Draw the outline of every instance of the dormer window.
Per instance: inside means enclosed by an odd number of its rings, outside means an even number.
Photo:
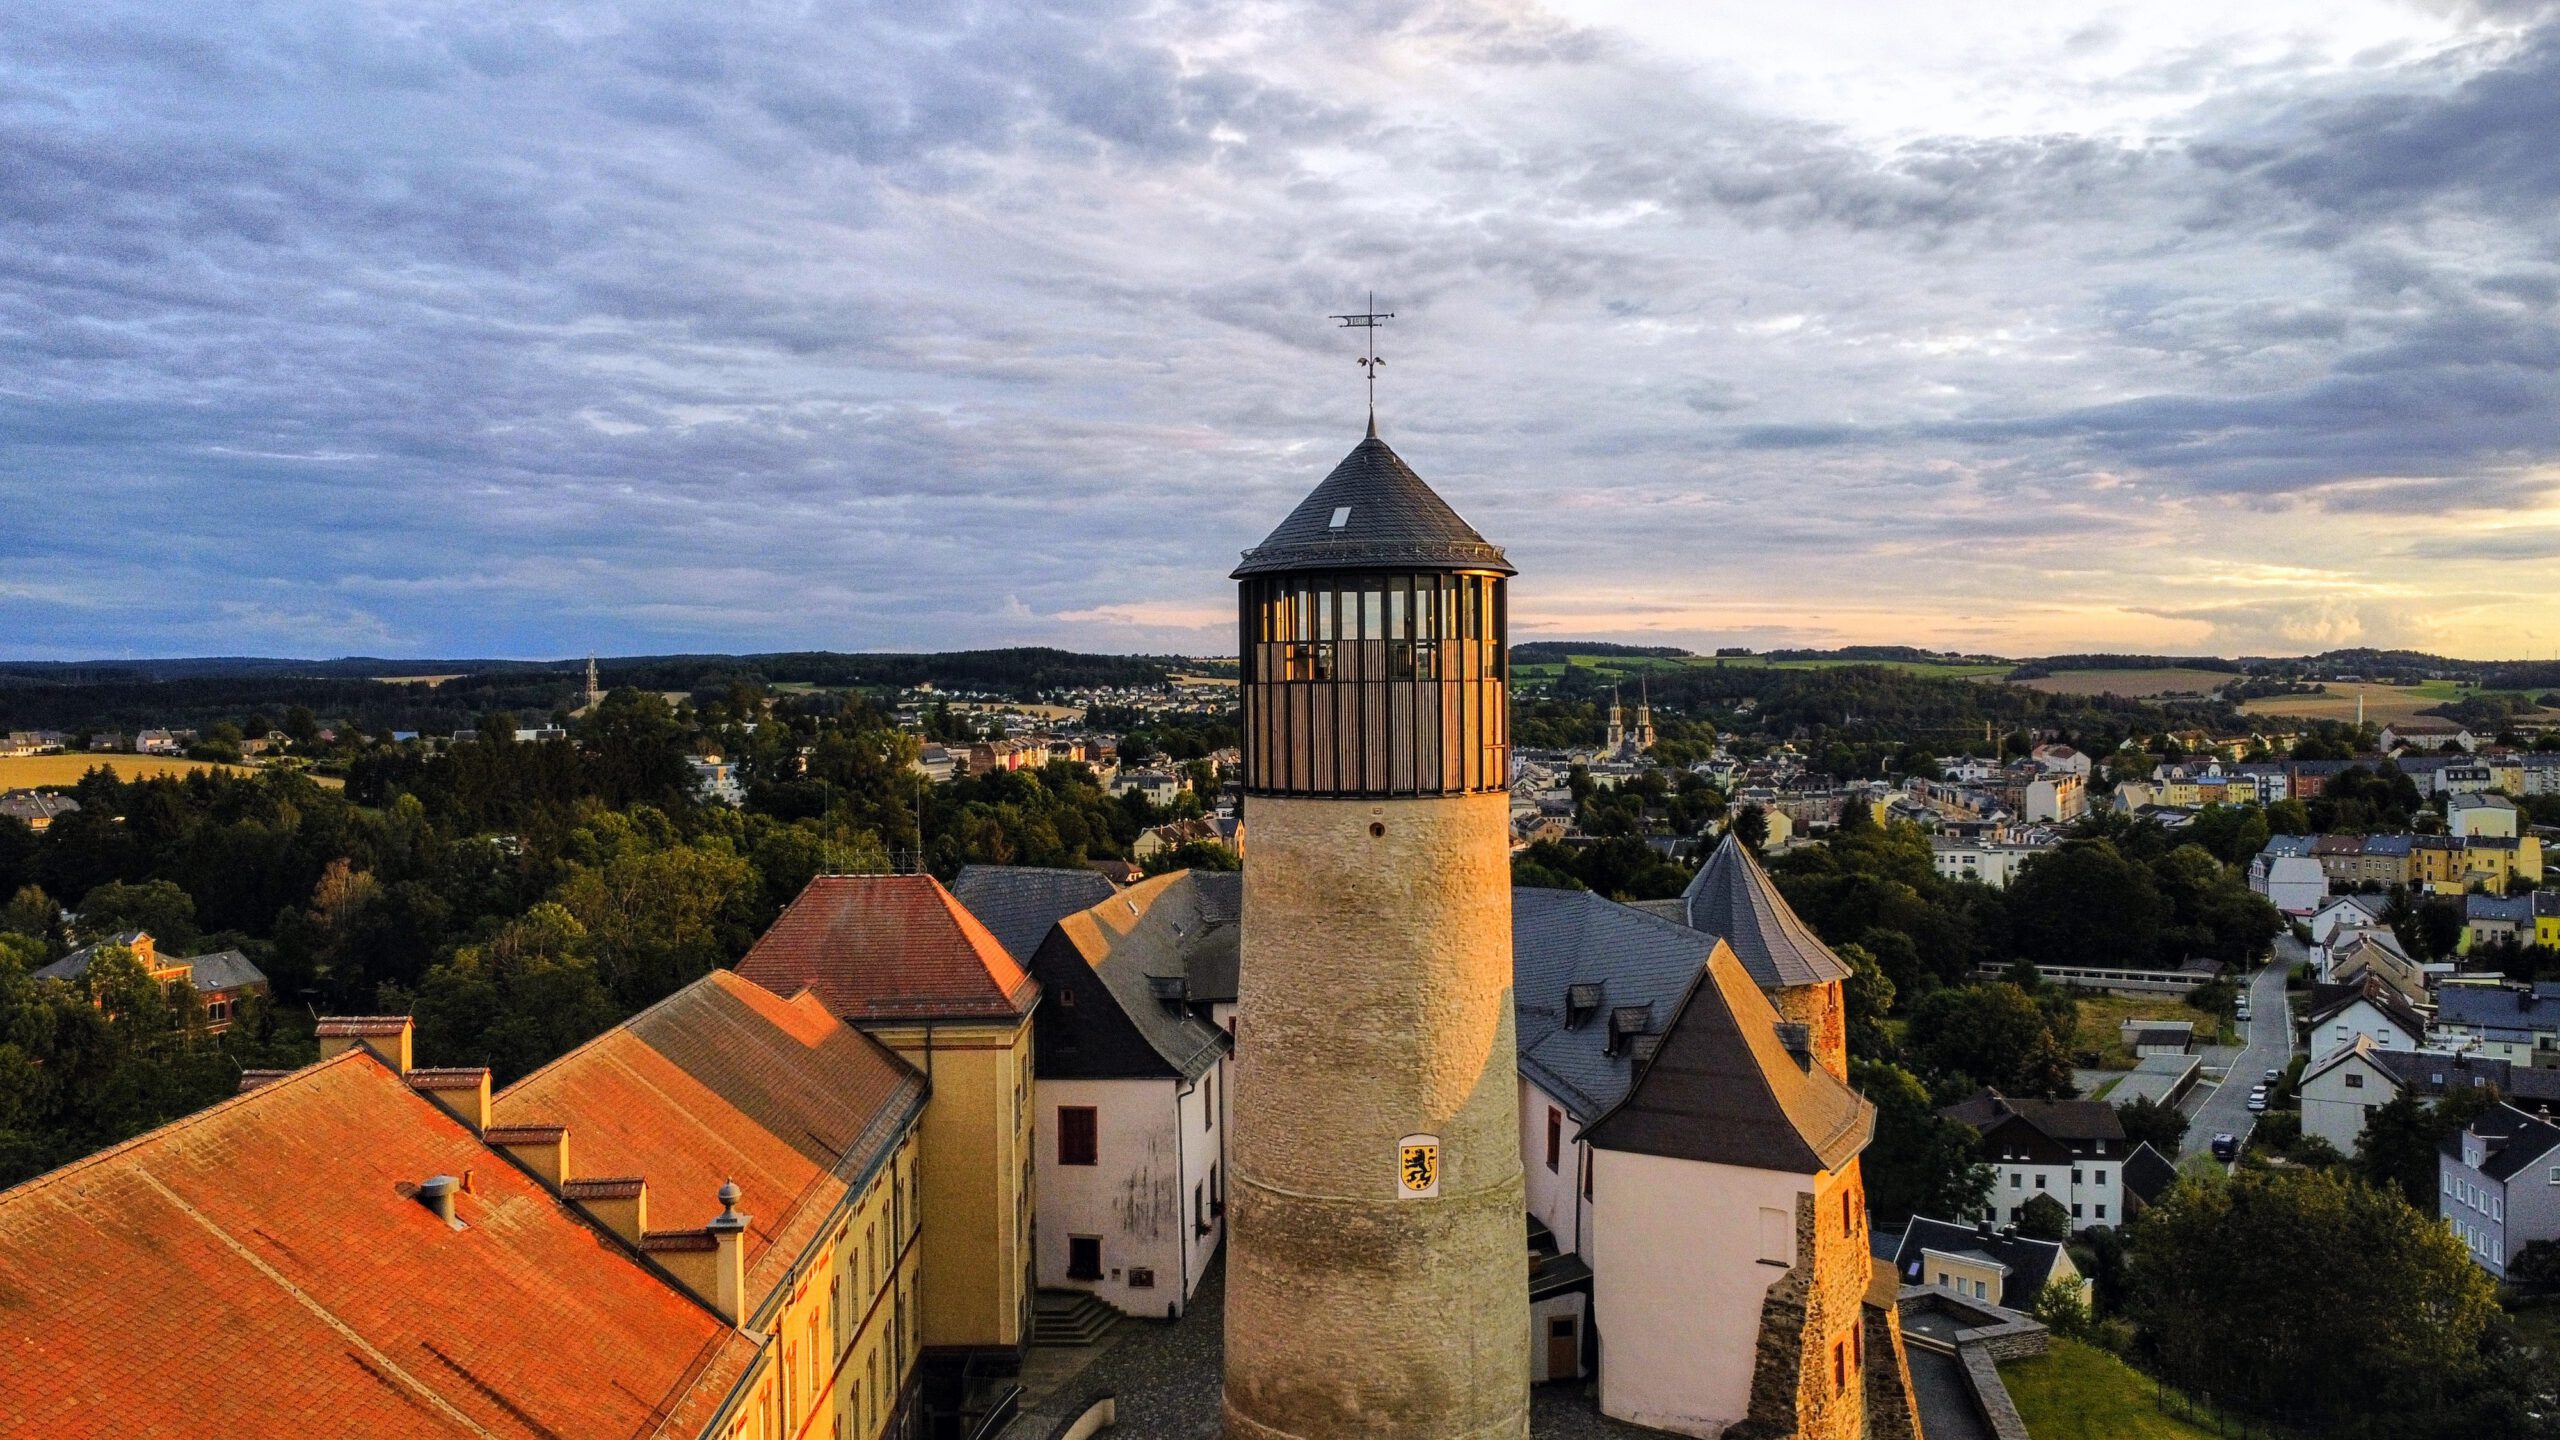
[[[1580,983],[1567,986],[1564,1023],[1567,1030],[1577,1030],[1590,1021],[1602,1004],[1603,985],[1595,983]]]
[[[1151,976],[1148,980],[1151,995],[1169,1011],[1179,1013],[1187,1002],[1187,980],[1182,976]]]
[[[1606,1048],[1606,1054],[1617,1055],[1628,1053],[1632,1039],[1646,1033],[1650,1026],[1650,1007],[1642,1005],[1616,1007],[1611,1011]]]

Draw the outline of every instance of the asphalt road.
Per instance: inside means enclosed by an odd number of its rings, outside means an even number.
[[[2273,961],[2251,977],[2248,990],[2252,1019],[2247,1023],[2244,1047],[2230,1066],[2224,1084],[2210,1090],[2193,1112],[2181,1158],[2207,1152],[2215,1133],[2230,1133],[2245,1143],[2256,1118],[2245,1108],[2249,1092],[2268,1069],[2283,1069],[2294,1048],[2285,980],[2295,958],[2289,940],[2279,940]]]

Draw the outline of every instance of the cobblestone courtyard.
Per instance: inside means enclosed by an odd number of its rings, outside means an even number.
[[[1218,1440],[1223,1334],[1223,1256],[1210,1269],[1184,1318],[1176,1323],[1124,1320],[1094,1348],[1083,1366],[1068,1371],[1076,1350],[1037,1349],[1027,1370],[1025,1411],[1003,1434],[1002,1440],[1040,1440],[1084,1399],[1103,1391],[1117,1395],[1118,1424],[1103,1433],[1113,1440]],[[1660,1433],[1602,1418],[1580,1386],[1536,1386],[1532,1393],[1533,1440],[1637,1440]]]

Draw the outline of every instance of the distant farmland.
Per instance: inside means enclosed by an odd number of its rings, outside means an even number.
[[[2161,669],[2068,671],[2018,682],[2024,686],[2048,693],[2084,695],[2110,694],[2130,698],[2151,698],[2176,694],[2207,694],[2241,677],[2234,674],[2200,669],[2166,668]]]
[[[2471,694],[2489,693],[2469,689],[2447,680],[2431,680],[2412,685],[2328,682],[2325,693],[2273,696],[2247,701],[2241,708],[2247,713],[2353,723],[2357,717],[2358,695],[2363,696],[2365,722],[2379,726],[2410,720],[2425,711]],[[2542,710],[2522,718],[2560,723],[2560,712]]]
[[[253,768],[175,757],[117,753],[75,753],[0,757],[0,790],[50,786],[67,787],[77,783],[90,769],[108,768],[124,781],[185,775],[203,771],[218,771],[238,775],[253,775]],[[314,776],[315,782],[327,788],[342,788],[344,782],[336,777]]]

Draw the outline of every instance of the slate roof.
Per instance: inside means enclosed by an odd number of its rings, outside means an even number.
[[[2539,1164],[2560,1145],[2560,1126],[2508,1104],[2501,1103],[2478,1115],[2469,1127],[2469,1133],[2500,1142],[2477,1169],[2491,1180],[2504,1181]],[[2463,1151],[2464,1131],[2446,1136],[2440,1144],[2440,1153],[2458,1159]]]
[[[2032,1300],[2051,1276],[2056,1261],[2065,1252],[2062,1243],[2032,1239],[1995,1229],[1984,1223],[1967,1225],[1914,1216],[1907,1222],[1895,1264],[1905,1284],[1919,1284],[1924,1249],[1980,1257],[2007,1267],[2003,1295],[2020,1305]]]
[[[2178,1172],[2175,1163],[2145,1142],[2137,1146],[2122,1164],[2122,1182],[2126,1192],[2147,1205],[2156,1203],[2176,1181]]]
[[[1001,1019],[1027,1014],[1039,997],[1036,982],[993,933],[936,880],[928,875],[841,875],[814,878],[740,962],[737,973],[783,995],[814,988],[832,1013],[848,1020]]]
[[[1625,1096],[1584,1130],[1598,1148],[1801,1174],[1834,1170],[1858,1154],[1874,1135],[1875,1107],[1819,1066],[1789,1051],[1779,1038],[1777,1013],[1727,944],[1717,944],[1678,1005],[1651,1060],[1641,1066]]]
[[[1758,984],[1771,989],[1826,983],[1848,977],[1851,969],[1798,918],[1749,849],[1728,833],[1682,894],[1689,926],[1725,941]]]
[[[2493,896],[2485,894],[2471,894],[2466,897],[2465,921],[2503,923],[2530,928],[2534,917],[2533,901],[2529,895],[2508,897]]]
[[[2530,991],[2502,986],[2458,985],[2450,984],[2440,987],[2436,997],[2437,1024],[2543,1030],[2560,1029],[2560,998],[2539,996]]]
[[[1228,1048],[1226,1033],[1181,1005],[1159,998],[1153,981],[1178,982],[1173,992],[1188,1002],[1188,949],[1202,944],[1234,950],[1236,920],[1216,899],[1205,900],[1190,871],[1176,871],[1152,877],[1057,922],[1056,940],[1082,958],[1157,1056],[1185,1080],[1194,1080],[1214,1066]]]
[[[1192,871],[1190,880],[1204,918],[1220,923],[1206,936],[1185,950],[1191,999],[1200,1003],[1234,1002],[1238,993],[1240,958],[1238,921],[1242,913],[1242,875],[1238,872]]]
[[[1487,542],[1375,435],[1372,430],[1257,547],[1246,551],[1231,578],[1281,571],[1390,568],[1461,569],[1516,574],[1500,548]],[[1334,527],[1333,518],[1347,508],[1342,526]]]
[[[492,1099],[494,1125],[567,1125],[578,1175],[645,1179],[651,1230],[696,1229],[722,1213],[717,1190],[731,1180],[742,1189],[751,1310],[800,1256],[856,1177],[897,1142],[924,1101],[923,1077],[893,1052],[829,1014],[814,992],[787,999],[729,972],[717,970],[526,1077]]]
[[[163,967],[190,965],[190,982],[199,993],[268,985],[267,977],[243,952],[233,949],[192,957],[157,955],[157,962]],[[33,972],[33,978],[81,981],[99,945],[131,946],[148,937],[140,930],[122,933],[74,950]]]
[[[1094,870],[982,865],[965,865],[950,885],[951,893],[983,923],[1015,958],[1027,962],[1056,921],[1108,899],[1118,888],[1107,878]]]
[[[2306,1034],[2360,999],[2369,1001],[2414,1040],[2423,1040],[2427,1020],[2379,975],[2364,973],[2349,981],[2314,983],[2306,994],[2304,1023]]]
[[[1983,1133],[2012,1117],[2019,1118],[2047,1137],[2060,1141],[2085,1140],[2121,1140],[2126,1136],[2113,1105],[2101,1100],[2012,1099],[1987,1086],[1966,1100],[1941,1110],[1940,1114]]]
[[[33,825],[38,821],[50,822],[62,815],[76,812],[81,808],[77,801],[67,796],[29,789],[18,789],[0,793],[0,815],[21,820]]]
[[[2328,1070],[2352,1056],[2360,1057],[2392,1078],[2396,1085],[2433,1099],[2457,1090],[2489,1086],[2509,1099],[2533,1102],[2537,1107],[2560,1101],[2560,1070],[2519,1067],[2504,1059],[2429,1051],[2384,1050],[2373,1045],[2368,1036],[2360,1036],[2305,1072],[2305,1079]]]
[[[359,1047],[0,1193],[0,1294],[6,1295],[10,1434],[218,1435],[236,1440],[302,1440],[309,1436],[629,1437],[696,1434],[754,1354],[754,1342],[623,1252]],[[451,1229],[414,1197],[416,1184],[434,1175],[470,1176]]]
[[[1706,963],[1716,940],[1680,923],[1587,892],[1517,887],[1513,890],[1513,996],[1520,1069],[1572,1113],[1577,1122],[1590,1122],[1625,1098],[1636,1068],[1631,1054],[1608,1055],[1609,1013],[1619,1006],[1645,1006],[1654,1032],[1664,1028]],[[1567,991],[1576,984],[1601,987],[1593,1015],[1577,1026],[1567,1027]]]

